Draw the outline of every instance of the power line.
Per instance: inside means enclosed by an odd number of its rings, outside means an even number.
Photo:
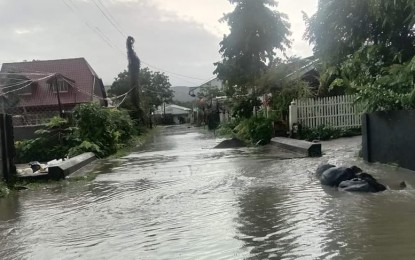
[[[0,75],[34,75],[43,76],[52,74],[54,73],[47,72],[49,73],[33,72],[0,72]]]
[[[113,20],[108,17],[108,16],[103,10],[97,3],[95,0],[92,0],[93,4],[98,8],[100,12],[106,19],[120,34],[122,36],[126,38],[127,38],[127,35],[117,26]],[[108,13],[110,12],[107,9]],[[100,2],[101,4],[102,6],[102,2]]]
[[[86,18],[79,12],[78,13],[79,10],[76,5],[71,1],[73,0],[69,0],[72,4],[72,6],[68,4],[65,0],[61,1],[73,12],[80,17],[88,28],[92,31],[100,38],[111,48],[123,55],[123,57],[126,57],[126,55],[117,45],[112,43],[111,39],[102,32],[98,26],[92,27],[88,22]],[[204,81],[206,80],[181,74],[170,71],[153,65],[145,61],[141,60],[142,63],[148,66],[171,75],[171,76],[182,79],[182,80],[192,84],[193,84],[197,85],[201,83],[198,83],[183,79],[186,78],[197,80]],[[105,15],[102,9],[98,6],[96,2],[92,2],[99,8],[101,13]],[[122,36],[126,35],[122,32],[121,28],[119,31]],[[115,19],[113,19],[114,21],[111,25],[115,26]],[[105,19],[109,19],[107,15]],[[104,5],[100,2],[103,7]]]
[[[30,82],[32,83],[32,80],[25,80],[23,81],[7,85],[0,85],[0,89],[2,90],[10,88],[21,85],[22,84],[24,84]]]
[[[0,94],[0,96],[3,96],[8,94],[11,93],[18,91],[25,88],[29,86],[34,82],[36,81],[32,80],[30,80],[32,81],[27,84],[19,88],[8,91]],[[41,81],[49,78],[55,75],[56,74],[51,74],[51,75],[38,79],[35,80],[37,81]],[[3,87],[2,89],[4,89]]]
[[[188,76],[181,74],[169,71],[152,65],[144,61],[142,61],[142,63],[150,67],[154,68],[163,72],[169,73],[177,76],[193,79],[203,81],[207,80],[206,79],[202,79]]]
[[[103,3],[101,0],[97,0],[101,5],[107,12],[110,17],[111,17],[115,24],[117,24],[119,28],[120,28],[122,32],[125,32],[125,30],[122,30],[123,28],[119,22],[114,18],[109,10]]]
[[[90,30],[102,40],[111,48],[115,50],[115,48],[113,44],[111,42],[110,38],[106,37],[102,31],[100,30],[98,26],[94,27],[90,25],[88,21],[80,12],[79,12],[75,10],[79,10],[74,3],[70,0],[69,1],[73,4],[71,5],[67,2],[64,0],[61,1],[66,5],[64,6],[66,6],[79,17]]]
[[[104,6],[101,0],[92,0],[92,1],[97,8],[98,8],[101,13],[114,27],[123,37],[127,38],[127,35],[121,30],[119,28],[116,24],[118,24],[115,19],[111,14],[109,10]],[[166,70],[150,64],[142,60],[141,61],[142,63],[148,66],[167,73],[182,77],[184,77],[192,79],[204,81],[206,79],[202,79],[188,76],[170,71]],[[105,13],[99,6],[96,1],[98,1],[106,10],[108,14],[108,15],[112,17],[112,19],[109,18]]]

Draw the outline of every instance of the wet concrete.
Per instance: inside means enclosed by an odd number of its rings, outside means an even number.
[[[222,150],[212,149],[222,139],[214,139],[211,134],[194,128],[169,127],[156,136],[143,149],[118,160],[102,161],[96,171],[103,173],[94,182],[82,182],[51,189],[41,189],[34,191],[23,191],[0,201],[0,259],[267,259],[413,259],[415,255],[415,227],[412,222],[415,218],[414,193],[415,174],[392,166],[368,165],[356,157],[360,142],[359,138],[349,138],[323,143],[323,158],[298,158],[294,155],[273,147],[226,149]],[[377,194],[355,194],[339,192],[331,188],[323,188],[311,174],[322,161],[338,165],[355,164],[390,186],[398,185],[401,179],[407,181],[409,188],[403,191],[391,190]]]

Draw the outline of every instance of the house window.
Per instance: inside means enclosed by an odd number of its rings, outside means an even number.
[[[33,84],[30,84],[30,85],[23,88],[21,88],[22,86],[17,87],[16,94],[19,95],[30,95],[32,94]],[[20,88],[22,89],[19,89]]]
[[[53,93],[57,93],[57,91],[58,89],[60,93],[68,92],[69,91],[69,87],[70,85],[64,80],[60,79],[58,80],[57,81],[57,85],[53,84],[52,87]]]

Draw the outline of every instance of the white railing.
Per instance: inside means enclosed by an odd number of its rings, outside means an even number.
[[[361,117],[363,109],[361,105],[355,103],[355,95],[342,95],[344,96],[339,96],[319,98],[311,98],[295,100],[290,104],[290,116],[289,114],[290,121],[290,130],[294,123],[300,123],[303,127],[314,128],[322,125],[329,126],[336,128],[350,128],[361,127]]]

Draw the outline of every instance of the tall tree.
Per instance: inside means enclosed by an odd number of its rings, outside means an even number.
[[[356,92],[359,100],[368,111],[415,108],[415,87],[414,83],[415,73],[415,1],[411,0],[320,0],[317,13],[310,18],[306,17],[307,29],[305,36],[314,46],[315,55],[321,60],[324,70],[322,74],[320,90],[326,93],[332,89],[340,87],[348,91]]]
[[[163,73],[150,71],[148,68],[145,68],[140,71],[140,75],[142,75],[142,81],[140,81],[144,93],[143,98],[145,110],[147,114],[153,112],[154,108],[160,106],[164,103],[170,103],[174,95],[174,91],[171,89],[171,85],[168,77]]]
[[[318,6],[318,11],[311,17],[304,16],[307,26],[307,30],[305,36],[314,47],[315,55],[324,62],[330,64],[337,64],[365,45],[380,45],[387,46],[392,52],[401,52],[403,59],[409,60],[414,54],[414,48],[415,36],[414,32],[415,16],[415,1],[411,0],[340,0],[320,0]]]
[[[135,41],[133,37],[129,36],[126,43],[127,47],[128,65],[128,72],[130,84],[131,94],[131,101],[134,108],[132,115],[134,119],[138,120],[138,122],[144,125],[145,123],[145,115],[142,108],[141,99],[141,90],[139,82],[140,60],[136,54],[134,50],[133,45]]]
[[[171,87],[168,76],[167,77],[164,73],[154,72],[146,68],[140,69],[139,78],[138,82],[143,92],[142,99],[142,108],[144,112],[148,115],[155,107],[160,106],[164,102],[170,103],[174,95],[173,90],[169,87]],[[130,80],[128,71],[124,71],[119,73],[112,84],[108,92],[110,95],[115,96],[121,95],[127,92],[130,88]],[[119,106],[130,111],[134,110],[133,100],[131,95],[126,97],[125,101]]]
[[[277,11],[277,2],[273,0],[229,0],[230,3],[236,5],[234,11],[224,15],[221,21],[227,23],[230,29],[230,33],[224,37],[220,44],[220,52],[222,55],[222,61],[215,63],[216,67],[214,73],[230,87],[237,86],[239,90],[254,86],[254,83],[275,59],[277,50],[283,51],[290,46],[290,42],[288,38],[290,34],[289,25],[286,15]]]

